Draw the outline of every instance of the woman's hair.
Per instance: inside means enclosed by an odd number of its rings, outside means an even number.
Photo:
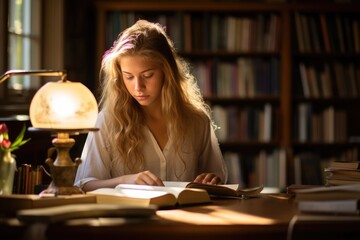
[[[142,169],[144,160],[142,153],[143,133],[142,127],[146,124],[144,114],[139,104],[130,94],[127,90],[124,84],[120,63],[120,59],[125,56],[142,56],[157,62],[164,74],[164,80],[161,95],[162,111],[164,119],[167,124],[167,131],[173,141],[176,151],[181,151],[180,147],[184,141],[184,138],[187,132],[187,126],[189,121],[195,121],[194,117],[201,117],[203,120],[205,115],[211,122],[210,109],[203,99],[195,79],[190,73],[188,63],[178,56],[172,42],[161,25],[143,20],[139,20],[132,26],[122,32],[114,43],[113,47],[106,52],[102,60],[101,73],[101,97],[100,102],[101,108],[106,111],[107,123],[112,131],[112,134],[109,139],[115,146],[120,155],[120,158],[124,160],[124,165],[128,173],[133,173]]]

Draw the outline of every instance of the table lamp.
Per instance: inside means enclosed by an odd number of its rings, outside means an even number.
[[[73,185],[77,169],[81,162],[81,158],[77,158],[73,162],[70,156],[69,151],[76,142],[70,135],[85,133],[89,131],[95,131],[99,129],[94,128],[96,119],[98,114],[98,108],[96,100],[94,96],[89,89],[79,82],[71,82],[66,79],[66,72],[49,70],[33,70],[29,71],[25,70],[10,70],[0,77],[0,83],[4,81],[13,75],[55,76],[61,76],[61,80],[54,82],[48,82],[36,92],[31,102],[29,112],[30,119],[32,126],[28,131],[47,131],[57,136],[52,141],[54,148],[48,149],[48,157],[45,162],[50,168],[52,181],[48,187],[43,193],[48,193],[58,195],[83,194],[81,189]],[[51,159],[52,154],[56,149],[57,155],[55,161]]]

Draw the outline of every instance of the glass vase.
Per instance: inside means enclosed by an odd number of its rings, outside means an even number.
[[[14,158],[12,156],[10,151],[0,151],[0,195],[11,194],[12,194],[13,190],[14,177],[16,169],[16,162]]]

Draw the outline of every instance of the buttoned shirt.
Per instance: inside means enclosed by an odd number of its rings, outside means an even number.
[[[227,179],[227,169],[214,131],[210,124],[210,120],[203,118],[192,121],[188,128],[190,128],[183,144],[176,153],[171,137],[170,137],[163,150],[159,146],[155,138],[147,126],[142,126],[142,131],[144,138],[144,143],[142,147],[144,158],[144,170],[149,170],[164,181],[192,181],[201,173],[214,173],[221,178],[224,183]],[[91,180],[116,178],[123,175],[136,173],[128,170],[124,167],[123,160],[120,156],[115,147],[110,141],[111,130],[106,122],[106,114],[102,110],[99,114],[96,124],[99,130],[88,134],[81,157],[82,162],[79,166],[74,184],[81,187],[86,183]]]

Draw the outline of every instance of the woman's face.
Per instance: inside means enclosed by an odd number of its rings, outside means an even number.
[[[161,92],[163,84],[164,79],[164,75],[157,63],[149,59],[139,55],[133,56],[126,56],[121,58],[120,62],[123,78],[124,83],[128,91],[139,104],[144,107],[161,107]]]

